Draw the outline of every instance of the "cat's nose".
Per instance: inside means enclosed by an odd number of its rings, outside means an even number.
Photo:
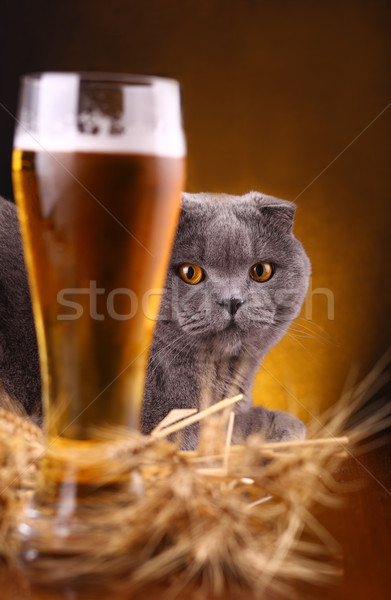
[[[234,316],[237,312],[240,307],[244,302],[242,299],[234,297],[235,298],[231,298],[227,299],[220,303],[227,310],[231,316]]]

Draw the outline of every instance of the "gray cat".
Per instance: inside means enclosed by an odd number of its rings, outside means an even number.
[[[301,439],[305,437],[305,426],[293,415],[252,405],[251,391],[254,377],[265,355],[276,343],[299,312],[306,293],[310,272],[310,262],[301,244],[292,234],[295,204],[256,192],[237,197],[223,194],[184,194],[181,217],[173,251],[149,363],[142,423],[143,432],[148,433],[174,408],[199,408],[206,402],[215,402],[235,393],[243,392],[244,400],[235,417],[234,441],[239,442],[253,432],[261,432],[267,440]],[[186,428],[184,435],[184,448],[191,449],[197,445],[198,430],[196,425]]]
[[[241,197],[211,194],[184,194],[182,212],[149,362],[142,422],[143,433],[149,433],[173,408],[199,408],[207,402],[214,402],[240,391],[245,397],[235,417],[234,441],[238,442],[257,430],[269,440],[282,440],[305,437],[305,427],[301,421],[289,414],[252,406],[251,391],[254,376],[267,352],[280,338],[300,309],[306,292],[310,271],[310,263],[302,246],[292,233],[295,205],[254,191]],[[39,362],[29,294],[15,209],[11,203],[0,199],[0,380],[7,393],[21,402],[29,414],[36,412],[40,394]],[[197,425],[185,429],[183,445],[186,449],[195,448],[198,438]]]

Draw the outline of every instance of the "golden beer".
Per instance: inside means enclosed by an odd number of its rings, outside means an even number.
[[[175,81],[144,77],[50,73],[27,76],[23,81],[19,121],[14,143],[13,179],[36,323],[42,379],[45,432],[49,443],[84,448],[99,439],[99,430],[107,425],[138,429],[148,355],[158,310],[159,290],[163,286],[179,213],[180,193],[184,183],[184,139],[181,127],[178,87]]]
[[[32,152],[15,149],[13,159],[13,177],[31,286],[41,360],[43,392],[49,437],[61,436],[81,440],[93,437],[95,426],[119,425],[137,428],[143,392],[147,358],[155,322],[145,312],[145,299],[151,291],[162,287],[178,216],[179,196],[183,181],[183,159],[154,156],[68,152]]]

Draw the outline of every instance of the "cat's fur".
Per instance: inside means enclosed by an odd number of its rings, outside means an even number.
[[[37,416],[40,412],[41,387],[37,345],[29,291],[15,206],[11,203],[0,198],[0,381],[7,395],[22,404],[28,413]],[[1,389],[0,394],[0,401],[3,394]]]
[[[238,441],[256,430],[262,432],[267,439],[280,440],[305,437],[305,427],[297,418],[285,413],[252,406],[251,391],[254,377],[266,353],[280,338],[300,309],[306,292],[310,270],[309,260],[300,242],[293,236],[292,229],[295,208],[292,203],[253,192],[240,197],[221,194],[184,194],[182,212],[149,362],[142,425],[143,431],[148,434],[173,408],[199,408],[204,402],[215,402],[238,391],[243,392],[245,399],[236,414],[234,440]],[[0,199],[0,380],[7,393],[21,402],[30,414],[35,411],[40,397],[40,382],[37,347],[15,207],[10,203]],[[206,273],[205,280],[192,287],[178,277],[178,267],[185,262],[200,265]],[[275,264],[275,271],[269,282],[257,283],[248,276],[251,265],[264,260]],[[195,448],[199,428],[193,426],[185,430],[184,448]],[[231,316],[230,298],[236,299],[237,312]]]
[[[253,432],[260,431],[268,440],[282,440],[305,437],[305,428],[302,422],[288,413],[252,406],[251,391],[254,377],[265,355],[282,336],[292,320],[299,312],[307,290],[310,271],[310,262],[301,244],[292,234],[295,204],[256,192],[251,192],[241,197],[222,194],[184,194],[180,222],[171,260],[148,369],[142,425],[146,433],[155,427],[172,408],[200,408],[200,404],[210,401],[215,402],[240,391],[245,398],[235,418],[234,440],[239,441]],[[178,276],[178,267],[185,262],[201,266],[206,274],[205,280],[196,285],[189,285]],[[263,284],[252,280],[249,275],[250,267],[259,261],[268,261],[276,265],[272,278]],[[198,433],[197,425],[185,429],[184,447],[190,449],[196,445]],[[230,302],[232,298],[238,308],[236,314],[231,315]]]

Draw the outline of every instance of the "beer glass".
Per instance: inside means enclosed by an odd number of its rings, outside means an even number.
[[[40,357],[45,435],[53,457],[54,449],[87,452],[98,444],[101,430],[107,426],[138,430],[148,355],[159,305],[159,291],[163,286],[180,208],[180,193],[184,183],[185,141],[182,126],[178,83],[174,80],[144,76],[86,73],[38,73],[22,77],[12,165],[14,185],[33,306]],[[52,467],[43,477],[54,477]],[[77,467],[72,472],[77,484]]]

